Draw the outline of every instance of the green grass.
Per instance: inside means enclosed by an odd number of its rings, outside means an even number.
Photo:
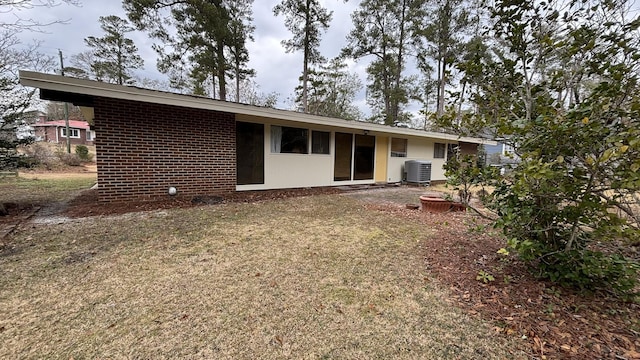
[[[71,194],[83,189],[89,189],[95,182],[95,178],[87,177],[77,177],[45,178],[41,179],[37,178],[32,179],[12,176],[10,177],[0,177],[0,202],[27,203],[39,203],[64,200],[69,198]]]
[[[447,291],[433,282],[425,269],[421,245],[430,240],[430,231],[415,221],[397,218],[388,213],[367,211],[358,200],[346,196],[330,195],[246,204],[229,204],[75,220],[57,225],[34,225],[12,236],[12,253],[0,254],[0,309],[0,358],[167,358],[280,359],[284,358],[323,359],[368,358],[389,359],[473,359],[514,358],[509,352],[515,345],[446,302]]]

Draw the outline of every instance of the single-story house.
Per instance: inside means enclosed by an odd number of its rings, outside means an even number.
[[[402,182],[404,162],[408,160],[422,160],[431,162],[430,181],[445,181],[444,166],[449,145],[457,145],[462,152],[475,153],[479,144],[496,142],[440,133],[325,117],[185,95],[33,72],[20,71],[20,80],[23,85],[39,88],[41,99],[70,102],[81,107],[85,116],[93,119],[95,131],[101,135],[95,139],[98,174],[98,194],[100,202],[155,199],[168,195],[171,187],[184,196],[211,195],[237,191]]]
[[[64,120],[57,120],[49,121],[44,117],[39,117],[38,121],[31,125],[34,129],[35,141],[43,141],[53,143],[66,143],[67,134],[66,121]],[[93,145],[95,138],[95,131],[90,129],[90,126],[88,122],[79,120],[69,120],[69,135],[70,143],[76,145]]]

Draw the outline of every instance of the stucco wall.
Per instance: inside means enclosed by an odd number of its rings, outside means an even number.
[[[330,186],[353,184],[373,184],[375,179],[355,181],[334,181],[334,173],[335,153],[334,144],[336,131],[347,133],[363,133],[350,129],[340,129],[331,127],[280,121],[259,117],[243,115],[237,115],[236,120],[239,121],[265,124],[265,142],[264,146],[265,162],[265,178],[264,184],[246,185],[239,185],[235,188],[240,191],[249,190],[275,189],[309,187]],[[271,152],[271,125],[287,126],[319,131],[325,131],[330,132],[330,154],[288,154]]]
[[[412,160],[422,160],[431,161],[432,166],[431,181],[437,181],[446,180],[444,173],[443,166],[445,162],[445,159],[434,159],[434,146],[435,142],[447,144],[445,141],[439,141],[425,138],[409,137],[407,145],[407,157],[390,157],[389,160],[387,176],[389,180],[387,182],[400,182],[402,179],[402,171],[405,161]]]

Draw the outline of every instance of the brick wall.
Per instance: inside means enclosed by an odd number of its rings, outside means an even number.
[[[100,201],[107,202],[133,200],[155,200],[169,197],[167,189],[171,186],[176,187],[180,196],[209,195],[235,191],[236,179],[235,134],[235,119],[233,114],[220,112],[97,97],[94,102],[98,177],[98,193]]]

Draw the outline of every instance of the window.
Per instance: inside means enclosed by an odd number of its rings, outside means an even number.
[[[439,159],[443,159],[445,158],[446,144],[440,143],[434,143],[434,158]]]
[[[73,138],[80,138],[79,131],[80,130],[71,128],[70,131],[70,137]],[[61,135],[62,137],[66,137],[66,127],[62,127],[64,128],[61,128]]]
[[[260,184],[264,184],[264,125],[251,123],[240,122],[236,122],[236,155],[237,185]]]
[[[275,126],[271,125],[271,153],[291,153],[308,154],[308,130],[299,128]]]
[[[391,140],[391,157],[407,157],[407,139],[393,138]]]
[[[329,145],[330,133],[321,131],[312,131],[312,154],[328,154],[330,153],[329,149]]]
[[[91,130],[87,130],[86,132],[86,136],[87,140],[86,138],[87,141],[91,141],[95,139],[95,136],[93,131]]]

